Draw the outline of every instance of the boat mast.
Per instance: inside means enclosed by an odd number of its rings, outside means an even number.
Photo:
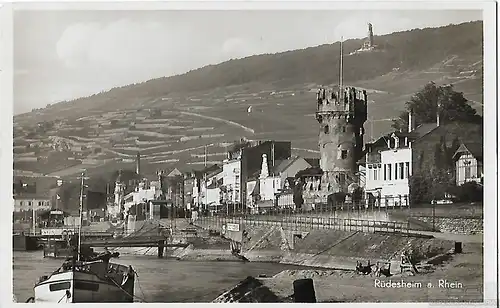
[[[207,190],[207,169],[206,171],[207,165],[207,145],[205,145],[204,150],[204,187],[205,192],[204,193],[205,205],[205,209],[208,209],[208,205]]]
[[[78,232],[78,251],[77,260],[80,261],[81,245],[81,235],[83,220],[83,200],[84,186],[84,182],[85,172],[82,172],[81,177],[81,183],[80,198],[79,223],[80,221]]]
[[[35,206],[36,202],[34,198],[32,201],[32,218],[33,232],[33,236],[37,235],[36,234],[36,211]]]

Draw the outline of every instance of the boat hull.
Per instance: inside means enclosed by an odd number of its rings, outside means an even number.
[[[113,264],[110,266],[114,266],[122,270],[111,273],[106,273],[106,278],[97,271],[74,271],[72,270],[53,274],[47,279],[34,286],[35,296],[34,302],[38,303],[106,303],[129,302],[133,302],[134,286],[134,275],[123,275],[127,267],[120,265]]]

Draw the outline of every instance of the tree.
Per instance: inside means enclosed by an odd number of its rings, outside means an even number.
[[[460,122],[465,122],[482,123],[482,117],[469,105],[468,101],[464,96],[462,92],[457,92],[453,90],[453,85],[437,86],[434,82],[430,82],[421,90],[411,97],[411,98],[406,104],[406,110],[400,113],[400,118],[393,120],[392,128],[402,131],[408,131],[408,114],[411,109],[415,127],[421,124],[428,123],[432,123],[436,122],[436,117],[439,110],[440,124],[459,121]]]
[[[436,142],[434,155],[435,163],[436,168],[442,168],[444,161],[444,154],[442,151],[441,144],[437,143]]]
[[[447,171],[449,170],[435,169],[431,172],[420,172],[416,173],[409,178],[410,197],[413,204],[429,203],[433,200],[443,199],[448,192],[454,194],[455,188],[453,172]]]
[[[455,188],[454,193],[456,196],[459,202],[478,202],[483,201],[483,186],[475,182],[466,182],[460,186]]]

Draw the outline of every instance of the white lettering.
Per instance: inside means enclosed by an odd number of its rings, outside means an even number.
[[[463,284],[459,282],[456,281],[450,282],[445,279],[442,279],[438,280],[438,287],[441,288],[455,289],[459,289],[463,288]]]
[[[374,286],[377,288],[422,288],[422,283],[420,282],[407,282],[403,280],[398,281],[394,281],[390,280],[384,281],[378,279],[374,279]]]

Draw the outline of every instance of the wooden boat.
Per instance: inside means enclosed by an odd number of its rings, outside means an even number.
[[[34,288],[35,293],[34,302],[38,303],[42,302],[53,303],[94,303],[133,302],[134,298],[134,290],[135,272],[131,266],[125,266],[107,261],[108,256],[101,256],[95,259],[87,261],[80,261],[71,259],[63,263],[61,267],[48,276],[42,276],[36,284]]]
[[[26,301],[53,303],[92,303],[133,302],[134,298],[134,292],[135,272],[132,267],[110,262],[111,258],[118,257],[118,253],[111,254],[107,249],[103,254],[95,255],[90,247],[81,246],[81,227],[83,207],[84,173],[82,176],[80,198],[80,226],[77,235],[74,235],[68,246],[72,247],[72,256],[65,261],[62,266],[51,274],[40,277],[34,288],[35,296]]]

